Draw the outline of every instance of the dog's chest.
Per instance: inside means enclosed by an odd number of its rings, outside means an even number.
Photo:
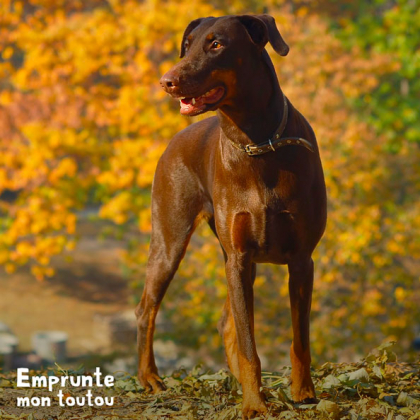
[[[260,183],[250,183],[245,187],[238,187],[233,182],[216,195],[214,204],[216,223],[220,240],[224,246],[238,252],[244,252],[252,250],[256,261],[265,262],[284,263],[295,248],[296,241],[295,222],[295,209],[290,188],[286,189],[281,185],[270,188]]]

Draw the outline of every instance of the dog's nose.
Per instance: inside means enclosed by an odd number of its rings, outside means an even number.
[[[179,77],[174,74],[172,74],[168,72],[160,79],[160,83],[163,88],[168,92],[175,90],[179,85]]]

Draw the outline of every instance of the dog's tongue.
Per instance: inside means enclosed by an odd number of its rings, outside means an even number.
[[[184,115],[188,115],[195,114],[205,109],[206,104],[212,104],[217,102],[223,95],[224,89],[220,87],[219,88],[215,88],[209,91],[205,94],[201,96],[194,98],[185,98],[180,100],[180,112]]]
[[[180,102],[180,110],[181,114],[188,115],[194,112],[194,113],[205,108],[205,103],[203,99],[205,99],[203,97],[200,97],[196,98],[189,98],[181,99]]]

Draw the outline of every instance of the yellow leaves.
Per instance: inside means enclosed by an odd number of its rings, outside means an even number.
[[[144,208],[146,209],[141,210],[139,214],[139,230],[145,233],[150,233],[152,228],[151,221],[151,212],[149,208]]]
[[[383,304],[382,299],[382,295],[380,291],[376,289],[373,289],[366,291],[363,297],[364,300],[363,315],[368,316],[377,316],[385,313],[386,309]]]
[[[283,282],[281,285],[279,290],[280,296],[285,297],[287,297],[289,293],[289,289],[288,284],[287,282]]]
[[[399,329],[403,329],[407,327],[407,319],[406,319],[403,317],[398,317],[400,318],[395,318],[390,320],[389,322],[389,326],[392,328]]]
[[[378,269],[386,266],[386,265],[391,263],[391,262],[390,258],[384,255],[380,254],[375,254],[377,255],[373,255],[372,260],[373,263]]]
[[[7,60],[12,57],[13,53],[13,48],[9,46],[4,49],[2,53],[2,58],[5,60]]]
[[[69,235],[71,235],[75,234],[76,230],[76,225],[77,219],[76,215],[72,213],[68,213],[65,218],[64,223],[66,231]],[[74,242],[71,243],[73,244],[67,244],[67,249],[72,249],[74,246]]]
[[[6,106],[12,103],[13,99],[11,92],[8,90],[3,90],[1,91],[0,92],[0,105],[6,105]]]
[[[297,16],[299,17],[303,17],[307,15],[309,11],[307,7],[300,7],[297,12]]]
[[[46,267],[36,265],[31,267],[31,272],[38,281],[43,281],[45,277],[52,277],[55,273],[54,269]]]
[[[163,152],[165,148],[164,144],[154,143],[146,139],[133,139],[135,140],[125,139],[127,140],[116,141],[113,146],[113,155],[108,162],[110,167],[108,171],[103,171],[98,177],[98,182],[106,186],[111,191],[116,191],[137,186],[143,188],[151,186],[153,179],[157,161]]]
[[[70,212],[66,205],[66,201],[58,198],[57,194],[49,194],[40,195],[29,195],[21,206],[13,206],[10,222],[0,238],[0,262],[6,265],[9,272],[21,265],[32,264],[32,271],[38,279],[53,275],[50,262],[52,256],[62,253],[67,244],[72,242],[63,233],[74,234],[76,224],[76,215]]]
[[[25,224],[30,226],[23,230],[28,238],[27,231],[29,230],[32,234],[37,234],[42,231],[51,230],[52,225],[56,224],[58,218],[51,220],[50,226],[46,221],[42,222],[42,219],[31,220],[27,213],[22,218],[22,214],[8,231],[4,232],[1,240],[0,245],[16,242],[15,247],[2,248],[0,255],[0,262],[5,264],[6,271],[10,273],[14,271],[17,266],[36,261],[38,263],[32,266],[32,272],[39,280],[46,276],[52,276],[54,272],[49,266],[51,257],[61,253],[66,245],[68,240],[66,236],[60,235],[50,236],[40,235],[33,239],[19,240],[19,231]],[[68,216],[71,220],[75,217]]]
[[[109,202],[102,207],[99,213],[100,217],[104,218],[108,218],[112,220],[117,224],[121,224],[125,223],[128,219],[129,212],[132,208],[133,199],[131,194],[127,191],[123,191],[110,200]]]
[[[405,249],[404,244],[392,239],[387,242],[387,250],[393,254],[398,254],[402,255],[405,254]]]
[[[22,209],[18,211],[15,217],[11,227],[8,232],[8,236],[11,242],[16,241],[19,237],[27,234],[28,230],[30,231],[31,218],[27,210]]]
[[[15,13],[20,14],[23,12],[23,2],[21,1],[16,1],[14,2],[13,3],[13,8],[15,12]]]
[[[0,168],[0,193],[7,187],[8,181],[8,177],[6,169]]]
[[[344,216],[348,221],[356,222],[356,225],[351,224],[352,228],[348,228],[349,225],[343,227],[341,233],[334,232],[337,244],[339,244],[336,255],[337,261],[342,264],[364,264],[366,259],[365,254],[366,247],[375,240],[381,238],[380,227],[380,218],[381,214],[377,205],[369,206],[362,209],[348,209],[348,213]],[[380,262],[382,258],[378,257],[372,260]]]
[[[6,265],[5,263],[5,269],[8,274],[11,274],[15,272],[16,270],[16,265],[11,263],[7,263]]]
[[[260,287],[264,284],[266,280],[264,276],[256,276],[254,284],[255,287]]]
[[[72,231],[74,230],[75,216],[62,206],[58,204],[54,204],[43,201],[40,197],[33,197],[29,200],[29,204],[27,207],[23,207],[17,212],[14,220],[8,232],[8,235],[15,240],[19,237],[27,235],[29,233],[36,235],[53,230],[58,230],[66,228]]]
[[[68,177],[70,178],[75,176],[77,171],[77,165],[74,159],[70,158],[63,158],[58,164],[56,168],[52,170],[49,174],[49,181],[53,184],[57,183],[57,181],[64,177]]]
[[[162,51],[165,53],[171,53],[176,47],[176,46],[173,39],[169,39],[165,41],[162,46]]]
[[[144,187],[149,186],[152,184],[156,167],[157,161],[157,156],[162,154],[164,147],[163,145],[158,145],[151,149],[148,156],[148,160],[143,164],[142,169],[138,174],[136,182],[139,187]]]
[[[18,22],[18,29],[12,34],[18,48],[25,53],[25,61],[21,68],[15,70],[11,82],[17,90],[34,91],[38,101],[30,107],[39,110],[39,114],[18,119],[19,128],[25,139],[8,147],[0,157],[0,174],[1,188],[33,190],[49,185],[48,195],[57,190],[56,200],[67,200],[62,209],[56,210],[54,206],[24,207],[14,215],[14,220],[6,238],[10,243],[26,235],[43,235],[50,230],[65,230],[69,235],[75,232],[75,216],[67,209],[95,183],[107,187],[104,198],[116,191],[132,188],[150,188],[157,160],[165,148],[164,143],[175,132],[187,125],[187,121],[168,112],[167,100],[162,105],[164,111],[157,109],[153,101],[164,99],[157,82],[159,76],[156,58],[152,60],[150,52],[161,50],[167,57],[178,44],[168,32],[168,23],[175,24],[179,37],[189,20],[200,14],[209,14],[211,7],[198,4],[191,6],[168,3],[168,7],[177,12],[184,11],[179,20],[168,22],[167,10],[147,4],[114,2],[112,14],[105,8],[94,8],[88,13],[68,14],[59,4],[53,3],[35,15],[27,15],[27,22]],[[110,200],[101,211],[101,216],[110,218],[119,224],[124,223],[132,214],[139,215],[139,227],[146,231],[150,230],[150,218],[133,197],[130,203],[123,195]],[[1,104],[24,103],[28,95],[17,98],[4,91],[1,95]],[[9,46],[3,52],[3,58],[11,57],[14,46]],[[136,139],[121,140],[126,134],[132,138],[135,132]]]
[[[394,292],[396,300],[401,303],[402,302],[406,299],[407,295],[407,291],[402,287],[396,287],[395,291]]]
[[[16,253],[18,257],[29,258],[31,258],[34,254],[33,244],[28,241],[22,241],[17,244],[16,249]]]
[[[332,283],[337,279],[337,275],[331,270],[332,271],[327,271],[322,277],[322,281],[328,283]]]
[[[38,216],[37,220],[35,220],[31,223],[30,232],[32,234],[37,235],[49,228],[49,220],[45,217],[47,213],[43,212]]]

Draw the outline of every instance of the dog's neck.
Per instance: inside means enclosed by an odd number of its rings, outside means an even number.
[[[260,76],[255,78],[250,77],[243,84],[246,88],[242,88],[233,102],[218,109],[218,116],[223,134],[230,139],[235,139],[235,143],[244,146],[251,143],[257,144],[266,141],[272,136],[279,126],[283,116],[284,110],[284,104],[283,95],[272,63],[266,51],[264,50],[256,73]],[[266,76],[261,77],[262,74]]]

